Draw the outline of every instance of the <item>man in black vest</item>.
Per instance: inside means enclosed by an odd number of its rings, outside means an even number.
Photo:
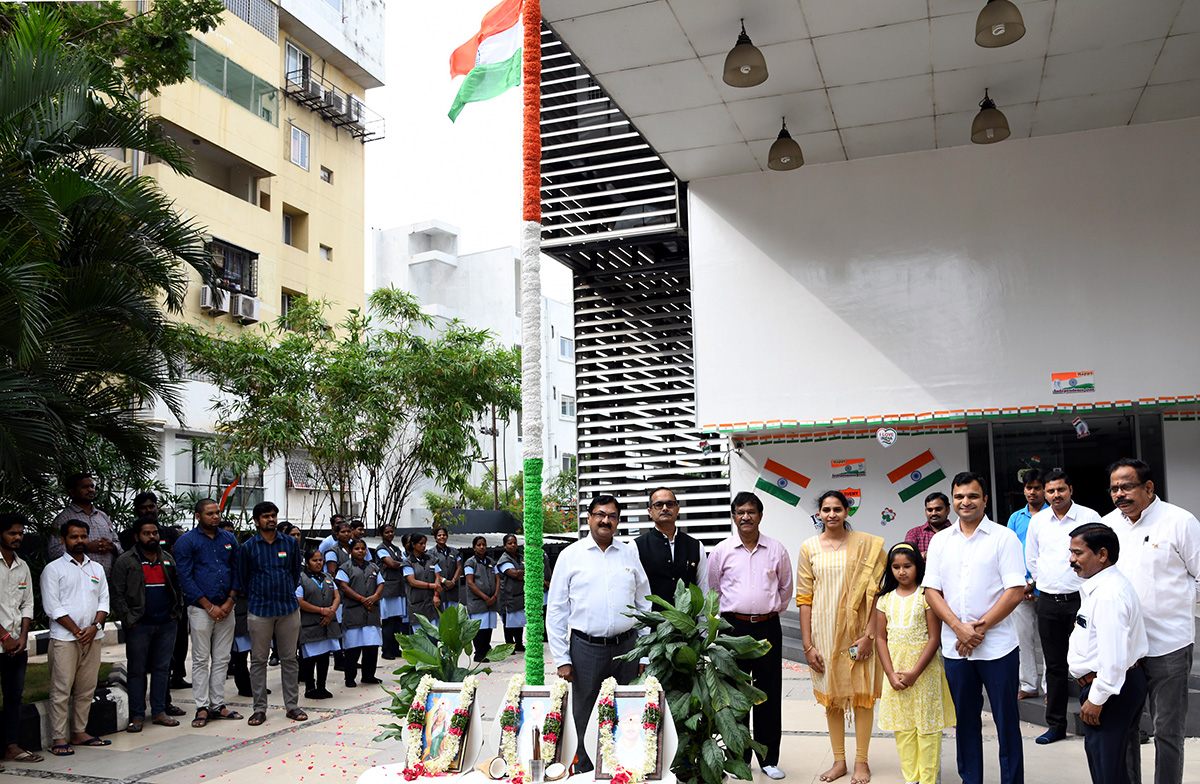
[[[635,541],[643,567],[648,576],[652,594],[673,603],[677,582],[681,579],[688,583],[698,585],[704,590],[707,586],[707,558],[705,548],[698,540],[677,529],[676,522],[680,512],[680,506],[673,491],[665,487],[659,487],[651,492],[648,507],[649,518],[655,523],[655,528],[640,535]]]

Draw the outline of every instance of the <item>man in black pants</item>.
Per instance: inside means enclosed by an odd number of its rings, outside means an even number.
[[[781,742],[782,638],[780,615],[792,600],[793,584],[791,557],[782,543],[759,533],[763,510],[762,502],[755,494],[742,491],[734,497],[731,506],[733,521],[738,532],[716,546],[708,564],[708,587],[719,594],[721,615],[733,626],[729,633],[736,636],[747,635],[771,644],[770,651],[758,659],[744,660],[741,665],[751,677],[753,685],[767,694],[767,701],[753,707],[753,739],[766,747],[766,753],[757,758],[763,773],[775,781],[786,776],[778,766]],[[750,761],[750,749],[746,749],[745,760]]]
[[[591,501],[588,518],[591,535],[572,544],[561,552],[550,586],[546,623],[551,651],[559,676],[572,683],[572,712],[579,738],[577,773],[594,770],[583,741],[586,722],[597,701],[601,684],[608,677],[616,677],[618,684],[629,684],[639,673],[639,664],[617,659],[633,649],[638,630],[633,619],[625,614],[631,606],[641,613],[649,610],[649,581],[639,561],[636,548],[615,539],[620,517],[619,502],[613,496],[599,495]]]
[[[3,699],[2,729],[5,761],[40,762],[44,758],[40,755],[20,747],[21,712],[28,657],[27,645],[34,609],[33,583],[29,566],[16,554],[22,545],[25,525],[29,523],[22,515],[11,513],[0,514],[0,557],[4,558],[0,566],[0,689]]]
[[[1026,536],[1026,562],[1032,581],[1038,592],[1036,607],[1037,625],[1045,661],[1047,731],[1036,739],[1036,744],[1045,745],[1066,737],[1068,695],[1067,648],[1080,604],[1079,590],[1082,582],[1069,563],[1069,547],[1072,531],[1081,525],[1100,521],[1099,513],[1072,501],[1073,487],[1066,473],[1057,467],[1042,476],[1047,505],[1031,518]]]
[[[1120,556],[1118,534],[1102,523],[1090,523],[1071,530],[1070,559],[1072,568],[1085,580],[1081,590],[1083,598],[1069,645],[1068,659],[1070,675],[1080,683],[1081,718],[1085,724],[1085,749],[1093,784],[1129,784],[1130,778],[1127,763],[1128,736],[1141,714],[1147,693],[1146,671],[1138,664],[1148,651],[1148,641],[1137,591],[1121,571],[1112,567]]]
[[[673,603],[678,580],[699,586],[703,589],[707,587],[707,558],[704,546],[696,539],[677,529],[676,522],[680,513],[680,505],[673,491],[665,487],[658,487],[650,493],[647,512],[655,527],[639,536],[635,541],[641,562],[649,578],[652,594]]]

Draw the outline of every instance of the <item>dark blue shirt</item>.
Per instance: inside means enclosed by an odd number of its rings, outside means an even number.
[[[186,603],[190,605],[200,606],[199,599],[205,596],[212,604],[221,605],[228,599],[234,586],[233,570],[237,541],[233,533],[219,528],[212,539],[198,527],[181,536],[175,544],[174,553],[181,585]]]
[[[237,552],[235,588],[248,599],[248,613],[262,617],[275,617],[289,615],[300,608],[295,593],[302,572],[302,560],[298,543],[291,537],[277,532],[274,543],[269,543],[258,533],[240,547]]]

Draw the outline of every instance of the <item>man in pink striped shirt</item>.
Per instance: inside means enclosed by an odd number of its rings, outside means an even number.
[[[759,766],[770,779],[782,779],[786,775],[778,766],[781,738],[782,635],[780,615],[793,597],[792,559],[781,542],[759,533],[764,505],[755,494],[743,491],[734,496],[730,509],[738,533],[720,543],[709,557],[708,568],[709,588],[719,594],[721,616],[731,624],[733,636],[747,635],[770,643],[772,648],[763,657],[742,662],[742,666],[752,678],[753,685],[767,694],[767,700],[753,708],[753,738],[767,748],[766,754],[758,756]],[[745,760],[749,762],[750,752],[747,748]]]

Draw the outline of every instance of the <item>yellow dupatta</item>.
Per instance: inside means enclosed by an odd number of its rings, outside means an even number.
[[[815,692],[819,703],[824,706],[837,706],[847,710],[856,707],[872,708],[882,689],[882,668],[874,651],[869,658],[852,660],[849,656],[849,647],[865,634],[886,562],[883,538],[851,530],[848,534],[846,568],[834,628],[835,650],[823,653],[826,661],[826,694]]]

